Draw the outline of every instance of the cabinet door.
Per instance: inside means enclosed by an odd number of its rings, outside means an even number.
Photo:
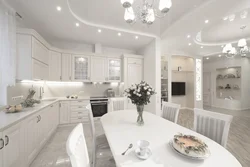
[[[60,105],[60,114],[59,112],[60,116],[60,124],[66,124],[70,123],[70,111],[69,107],[70,107],[68,102],[61,102]]]
[[[40,120],[39,118],[37,133],[38,131],[38,144],[39,150],[44,145],[48,136],[49,128],[50,128],[50,124],[51,123],[47,122],[50,116],[48,115],[49,113],[49,109],[51,108],[47,107],[45,108],[41,111],[40,112],[39,116]]]
[[[90,81],[90,57],[88,56],[79,55],[75,55],[73,56],[72,57],[72,72],[73,80],[78,81]]]
[[[92,56],[91,59],[91,81],[98,82],[103,82],[109,80],[106,77],[106,60],[108,60],[104,57],[96,57]]]
[[[50,105],[49,110],[50,111],[46,113],[46,120],[48,120],[47,122],[49,126],[47,131],[49,131],[47,132],[49,138],[51,134],[52,135],[53,132],[57,127],[59,123],[59,104],[57,103]]]
[[[7,129],[3,132],[5,146],[3,150],[3,167],[13,167],[22,166],[21,162],[22,158],[22,154],[25,152],[21,149],[24,144],[23,134],[21,130],[21,125],[19,124],[17,124]]]
[[[72,77],[70,76],[72,75],[71,72],[71,55],[69,54],[62,54],[62,66],[61,70],[62,68],[61,74],[62,72],[62,81],[71,81]]]
[[[108,61],[108,80],[111,81],[119,81],[117,82],[121,81],[121,59],[117,59],[109,58]]]
[[[49,50],[40,42],[36,39],[37,38],[32,37],[32,57],[48,65],[49,63]]]
[[[36,115],[26,120],[26,148],[27,164],[30,164],[33,160],[35,157],[38,150],[38,144],[37,146],[38,140],[38,127],[39,119],[38,115]]]
[[[3,153],[4,145],[4,141],[2,133],[0,131],[0,167],[3,167]]]
[[[61,73],[61,53],[56,52],[52,51],[50,52],[49,67],[49,80],[52,81],[61,81],[62,78]]]
[[[128,64],[128,72],[127,76],[128,80],[128,87],[129,87],[133,84],[137,84],[141,82],[142,80],[142,65],[138,64]],[[135,109],[135,105],[133,104],[132,104],[131,100],[128,99],[128,101],[127,108],[130,109]]]
[[[49,71],[48,65],[45,64],[38,61],[34,59],[33,58],[32,62],[33,79],[36,80],[46,80],[48,79]]]

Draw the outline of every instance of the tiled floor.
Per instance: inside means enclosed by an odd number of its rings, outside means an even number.
[[[230,114],[234,116],[233,122],[232,122],[230,130],[227,149],[239,160],[243,167],[250,167],[250,139],[249,141],[250,135],[250,111],[230,111],[221,109],[213,108],[207,108],[205,109],[217,112]],[[30,167],[71,167],[70,161],[67,155],[66,150],[66,141],[69,134],[74,127],[74,126],[67,127],[59,127],[55,134],[50,140],[39,154]],[[179,115],[178,124],[188,128],[192,128],[193,124],[193,111],[187,110],[181,110]],[[114,164],[110,158],[103,158],[100,154],[97,157],[97,163],[96,167],[114,167]],[[90,154],[91,152],[91,141],[92,141],[90,133],[90,129],[88,125],[84,125],[84,130],[86,137],[87,144]],[[103,134],[103,130],[101,126],[100,122],[96,122],[96,126],[97,134]]]

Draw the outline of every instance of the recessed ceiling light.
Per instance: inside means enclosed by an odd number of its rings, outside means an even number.
[[[206,25],[208,22],[209,24],[209,20],[205,20]]]
[[[205,58],[208,60],[209,60],[209,57]]]
[[[223,18],[224,21],[228,20],[228,16],[227,16]]]
[[[136,36],[135,35],[135,39],[138,39],[140,37]]]
[[[191,43],[187,44],[190,46],[193,44]]]
[[[61,11],[61,7],[59,6],[57,6],[57,10],[60,11]]]
[[[98,32],[101,33],[103,31],[100,29],[98,29]]]
[[[221,57],[221,55],[218,55],[218,57]]]
[[[225,45],[221,45],[222,49],[224,46]]]
[[[203,49],[203,46],[199,47],[202,49]]]
[[[76,23],[76,27],[79,27],[81,25],[78,23]]]
[[[119,36],[121,36],[121,33],[116,34]]]
[[[187,38],[190,38],[191,36],[192,35],[187,35]]]

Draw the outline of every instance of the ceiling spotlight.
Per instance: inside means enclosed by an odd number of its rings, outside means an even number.
[[[57,10],[60,11],[61,11],[61,7],[59,6],[57,6]]]
[[[191,36],[192,35],[187,35],[187,38],[190,38]]]
[[[221,55],[218,55],[218,57],[221,57]]]
[[[121,36],[121,33],[116,34],[119,36]]]
[[[228,17],[228,18],[230,22],[234,21],[236,17],[236,16],[237,15],[233,14]]]
[[[187,44],[190,46],[193,44],[191,43]]]
[[[209,20],[205,20],[206,25],[208,22],[209,24]]]
[[[224,46],[225,45],[221,45],[222,49]]]
[[[136,36],[135,35],[135,39],[138,39],[140,37]]]
[[[208,60],[209,60],[209,57],[205,58]]]
[[[203,46],[199,47],[202,49],[203,49]]]
[[[76,27],[79,27],[81,25],[78,23],[76,23]]]
[[[227,16],[223,18],[224,21],[228,20],[228,16]]]
[[[98,32],[101,33],[103,31],[100,29],[98,29]]]

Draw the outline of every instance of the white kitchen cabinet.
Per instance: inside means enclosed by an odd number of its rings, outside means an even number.
[[[87,123],[89,122],[88,113],[89,112],[86,108],[87,105],[91,103],[90,102],[89,100],[80,100],[78,101],[71,101],[70,108],[70,123]]]
[[[61,53],[56,52],[52,51],[50,51],[49,64],[49,80],[52,81],[61,81],[62,79],[61,71],[62,71],[61,57]]]
[[[43,62],[43,63],[48,65],[49,63],[49,51],[41,42],[36,39],[37,38],[32,37],[32,57],[37,60],[41,62]]]
[[[129,88],[132,84],[136,84],[140,83],[143,79],[143,57],[139,55],[124,55],[123,63],[124,71],[123,75],[124,79],[124,87],[125,89]],[[132,102],[128,99],[127,98],[126,108],[129,109],[135,109],[135,105],[131,103]]]
[[[69,54],[62,54],[62,64],[61,62],[62,66],[61,72],[62,74],[61,73],[62,78],[62,81],[70,81],[72,80],[71,67],[71,55]]]
[[[91,81],[96,82],[103,82],[108,81],[107,74],[107,59],[106,57],[92,56],[91,59]]]
[[[70,109],[69,102],[65,101],[61,101],[63,102],[60,102],[60,114],[59,112],[60,118],[60,124],[66,124],[70,123]]]
[[[72,80],[77,81],[90,81],[90,66],[91,68],[90,60],[90,56],[78,55],[73,55],[72,58],[72,78],[73,76]]]
[[[32,80],[47,80],[49,77],[49,69],[48,65],[45,64],[38,61],[34,59],[32,61]]]
[[[47,118],[49,122],[47,122],[48,124],[48,128],[47,132],[48,136],[47,137],[51,136],[59,124],[59,103],[55,103],[49,106],[49,110],[46,114],[46,120]]]
[[[1,131],[0,133],[0,167],[3,167],[3,153],[4,145],[4,141],[3,136]]]
[[[3,167],[13,167],[22,166],[22,161],[23,157],[22,156],[24,153],[24,147],[23,149],[24,141],[24,133],[23,133],[21,124],[19,123],[3,131],[4,142],[5,146],[4,146],[2,154],[3,154]]]
[[[47,48],[31,35],[19,34],[17,34],[17,63],[16,61],[17,67],[17,72],[16,79],[21,80],[47,80],[49,75],[49,69],[48,65],[49,57],[49,52]]]
[[[106,77],[108,77],[108,81],[113,82],[120,82],[121,80],[121,59],[109,58],[108,57],[107,64],[108,68],[107,72],[108,76]]]
[[[25,119],[26,133],[26,158],[27,164],[30,164],[33,160],[35,157],[37,153],[39,148],[38,147],[38,132],[39,128],[38,124],[40,119],[38,114],[32,116],[26,120]]]

